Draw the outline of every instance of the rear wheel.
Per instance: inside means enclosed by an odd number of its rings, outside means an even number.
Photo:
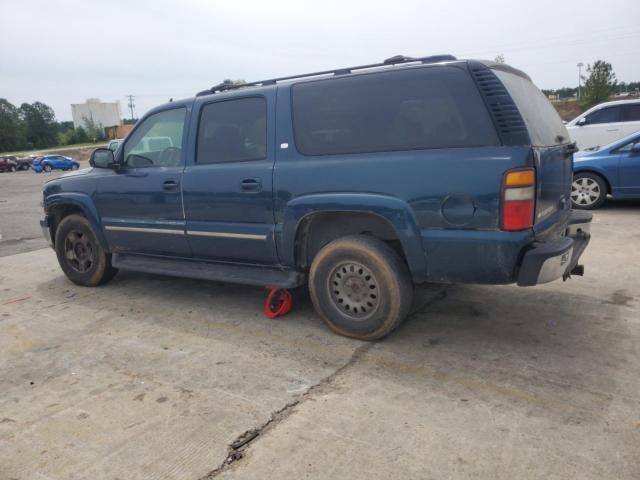
[[[72,164],[71,169],[72,170],[76,170],[80,167],[76,164]]]
[[[607,186],[604,180],[599,175],[585,172],[574,174],[571,193],[571,200],[573,208],[580,209],[594,209],[599,207],[605,202],[607,191]]]
[[[84,286],[96,286],[106,283],[114,277],[118,270],[111,265],[111,255],[107,253],[100,247],[90,223],[85,217],[77,214],[66,216],[60,223],[55,234],[55,249],[60,266],[67,277],[75,283]]]
[[[335,240],[320,250],[314,259],[310,270],[309,283],[310,295],[316,311],[333,331],[339,334],[363,340],[376,340],[388,335],[401,323],[410,310],[413,292],[413,286],[407,267],[395,251],[381,240],[363,235],[354,235]]]

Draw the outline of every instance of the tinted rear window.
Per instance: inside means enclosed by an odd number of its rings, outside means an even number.
[[[532,145],[537,146],[550,146],[569,142],[569,135],[558,113],[544,94],[528,79],[515,74],[494,68],[494,72],[501,81],[513,99],[527,127]]]
[[[499,144],[497,134],[477,89],[466,71],[456,67],[429,67],[361,75],[338,79],[323,80],[298,84],[292,87],[294,126],[296,146],[301,153],[308,155],[320,155],[434,148],[485,146]]]

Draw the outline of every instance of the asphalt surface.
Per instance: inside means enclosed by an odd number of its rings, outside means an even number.
[[[316,316],[304,291],[295,292],[295,310],[280,320],[266,320],[262,313],[264,289],[121,272],[110,284],[94,289],[73,286],[62,274],[50,248],[12,254],[41,245],[5,241],[36,236],[42,176],[28,173],[0,175],[0,303],[0,479],[199,479],[203,478],[340,479],[640,479],[640,249],[640,202],[609,202],[595,214],[592,241],[583,258],[587,276],[532,288],[461,285],[419,287],[413,314],[395,333],[379,343],[360,342],[333,335]]]
[[[46,181],[60,176],[66,172],[58,171],[38,174],[30,170],[12,173],[0,173],[0,257],[47,247],[38,221],[44,216],[41,204],[42,198],[42,187]]]

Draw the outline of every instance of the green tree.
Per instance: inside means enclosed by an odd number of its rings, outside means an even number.
[[[24,133],[24,127],[21,121],[18,108],[5,99],[0,97],[0,152],[18,150],[24,147],[26,143]]]
[[[58,140],[57,138],[58,128],[55,118],[55,114],[52,108],[41,102],[35,102],[32,104],[24,103],[20,106],[19,113],[24,124],[27,147],[44,148],[58,145]]]
[[[589,75],[585,80],[585,84],[583,89],[581,101],[583,108],[588,108],[604,101],[608,100],[610,96],[614,94],[617,83],[616,77],[613,72],[611,63],[599,60],[586,68]]]
[[[75,131],[75,133],[73,143],[86,143],[90,141],[90,138],[86,130],[82,127],[78,127]]]
[[[83,119],[85,130],[89,140],[87,141],[97,142],[106,140],[106,136],[102,124],[96,124],[93,118],[89,118],[85,116]],[[77,142],[80,143],[80,141]]]

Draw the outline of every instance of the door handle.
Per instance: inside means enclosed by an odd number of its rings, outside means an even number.
[[[246,178],[241,180],[240,185],[242,191],[247,192],[251,192],[253,193],[261,191],[261,180],[257,178]]]
[[[163,183],[163,189],[166,191],[177,191],[179,185],[177,181],[173,180],[168,180]]]

